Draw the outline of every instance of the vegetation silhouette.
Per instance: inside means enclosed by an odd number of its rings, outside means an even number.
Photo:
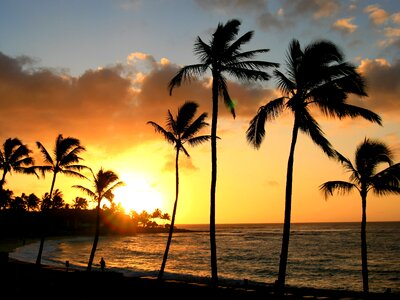
[[[44,146],[40,142],[36,142],[37,146],[41,153],[44,161],[48,165],[39,166],[35,166],[35,169],[39,170],[44,178],[46,172],[51,172],[53,176],[49,194],[48,196],[51,202],[52,201],[53,191],[58,173],[70,176],[74,176],[80,178],[87,178],[78,172],[88,167],[76,163],[83,159],[78,155],[86,149],[81,145],[80,140],[72,137],[68,137],[64,138],[62,134],[59,134],[56,139],[55,145],[53,151],[54,157],[51,156]],[[37,266],[41,264],[41,260],[45,237],[45,231],[44,224],[42,224],[43,229],[38,253],[36,261]],[[42,210],[42,222],[44,222],[46,210]]]
[[[92,174],[93,178],[93,185],[94,189],[93,191],[83,186],[79,185],[72,186],[79,189],[85,193],[97,202],[96,213],[96,221],[95,234],[92,248],[87,268],[87,271],[91,271],[93,261],[97,247],[98,242],[100,233],[100,206],[101,202],[104,198],[112,202],[114,197],[113,190],[118,187],[124,184],[122,181],[119,181],[119,176],[111,170],[105,170],[102,168],[100,168],[96,175],[90,170]]]
[[[33,152],[28,148],[28,146],[23,144],[21,140],[17,138],[8,138],[4,143],[2,149],[0,149],[0,168],[3,172],[0,182],[0,190],[3,190],[3,187],[7,173],[11,173],[13,171],[17,173],[29,174],[33,174],[37,176],[34,168],[32,168],[34,163],[34,159],[29,155]]]
[[[348,94],[353,94],[359,96],[367,96],[363,79],[354,66],[344,60],[344,56],[338,47],[329,41],[323,40],[314,41],[302,49],[298,40],[294,39],[290,42],[287,54],[287,76],[278,70],[273,71],[278,83],[278,87],[282,92],[284,96],[271,101],[260,107],[256,115],[251,121],[246,133],[247,141],[258,150],[265,136],[265,122],[274,120],[285,110],[291,111],[294,116],[294,122],[289,156],[287,166],[284,223],[277,286],[282,292],[285,284],[290,232],[293,175],[294,155],[299,130],[310,136],[313,142],[322,149],[328,157],[335,157],[336,153],[330,143],[325,137],[318,123],[310,113],[310,106],[316,106],[324,115],[341,119],[345,117],[362,117],[367,120],[381,125],[381,118],[373,112],[363,108],[348,104],[347,99]]]
[[[175,198],[170,228],[167,242],[160,270],[158,274],[158,280],[162,280],[168,256],[168,254],[173,235],[175,219],[178,201],[179,189],[179,153],[182,151],[187,157],[191,157],[185,147],[185,143],[187,143],[191,146],[199,145],[211,139],[210,135],[202,135],[198,136],[196,135],[203,127],[210,125],[204,121],[207,117],[207,113],[203,113],[194,120],[198,106],[195,102],[188,101],[178,108],[178,112],[175,119],[169,109],[168,112],[167,121],[165,129],[161,126],[154,122],[150,121],[147,123],[153,126],[156,132],[162,134],[167,142],[173,145],[176,150],[175,165],[175,174],[176,180],[175,191]]]
[[[235,104],[228,91],[227,79],[226,75],[229,75],[241,81],[269,80],[270,76],[264,69],[280,66],[279,64],[265,61],[255,60],[250,60],[257,55],[268,52],[270,49],[261,49],[241,52],[241,47],[252,39],[254,32],[249,31],[235,40],[238,34],[241,23],[238,19],[230,19],[225,24],[219,23],[217,28],[213,34],[209,44],[205,43],[200,37],[197,37],[194,47],[194,54],[199,57],[200,63],[182,67],[169,83],[170,95],[175,87],[179,87],[183,82],[190,81],[195,78],[204,74],[210,69],[212,77],[212,113],[211,136],[211,162],[212,166],[211,177],[210,200],[210,234],[211,262],[211,280],[213,284],[218,284],[217,256],[216,239],[215,213],[217,169],[217,148],[216,144],[217,136],[217,127],[219,98],[221,97],[233,116],[235,118]]]
[[[341,194],[345,194],[355,189],[359,192],[362,202],[361,241],[362,276],[363,284],[363,293],[369,293],[368,274],[367,249],[366,230],[366,216],[367,196],[368,192],[372,190],[377,196],[383,196],[390,193],[400,194],[400,163],[393,164],[393,153],[389,147],[384,143],[378,140],[374,140],[365,138],[363,142],[358,145],[355,154],[354,164],[347,158],[338,152],[336,152],[337,159],[350,174],[349,182],[343,181],[329,181],[322,184],[320,188],[324,193],[325,198],[333,195],[334,190]],[[379,171],[377,166],[388,163],[389,167]]]

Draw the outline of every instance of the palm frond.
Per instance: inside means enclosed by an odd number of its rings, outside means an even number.
[[[194,102],[190,101],[186,101],[183,105],[178,108],[178,113],[176,117],[176,125],[177,129],[176,130],[178,134],[182,134],[187,128],[194,117],[196,113],[198,106],[198,104]]]
[[[54,164],[53,160],[51,156],[46,149],[40,142],[36,142],[37,146],[41,153],[43,157],[44,162],[50,164],[54,166]]]
[[[262,142],[265,135],[265,122],[273,120],[281,114],[284,108],[285,101],[286,97],[281,97],[271,101],[265,105],[260,107],[256,115],[250,122],[249,128],[247,129],[246,134],[247,141],[254,147],[258,149]]]
[[[194,45],[194,49],[193,51],[196,56],[199,57],[199,58],[202,63],[202,64],[207,65],[211,63],[210,58],[211,56],[212,58],[212,50],[210,46],[204,42],[203,41],[200,37],[197,37],[197,38]]]
[[[355,188],[358,189],[353,183],[351,183],[343,181],[329,181],[320,185],[319,189],[324,192],[324,196],[326,200],[330,195],[331,197],[336,190],[338,194],[343,195],[348,194],[351,190]]]
[[[318,123],[310,114],[305,107],[300,113],[296,113],[295,115],[301,131],[309,135],[314,143],[320,147],[328,157],[336,157],[336,152],[333,148],[329,141],[325,138],[324,134],[320,127]]]
[[[203,136],[198,136],[191,138],[187,140],[188,142],[191,146],[196,146],[208,141],[211,140],[211,136],[209,135],[201,135]]]
[[[190,65],[182,67],[178,72],[171,80],[168,85],[169,89],[169,94],[172,95],[172,91],[174,87],[178,87],[181,86],[182,82],[187,82],[189,83],[198,76],[200,76],[204,74],[207,69],[208,66],[207,66],[203,64],[193,64],[195,65]]]
[[[97,198],[96,193],[85,187],[80,185],[74,185],[71,187],[76,188],[80,190],[84,193],[86,194],[94,200],[98,199]]]
[[[296,85],[295,82],[291,81],[294,79],[290,79],[286,77],[283,73],[278,70],[274,70],[274,75],[278,88],[278,89],[282,91],[284,95],[290,95],[290,93],[296,89]]]
[[[173,144],[175,144],[176,140],[175,136],[170,132],[167,131],[162,127],[156,123],[151,121],[149,121],[146,123],[152,125],[155,130],[155,132],[162,134],[168,143]]]
[[[110,187],[104,192],[103,197],[110,201],[111,202],[113,201],[114,195],[113,191],[117,188],[126,184],[122,181],[120,181],[114,184]]]
[[[268,81],[271,77],[271,75],[264,71],[262,71],[246,67],[250,66],[245,63],[238,63],[236,64],[228,67],[224,69],[228,74],[242,81],[263,80]]]
[[[239,53],[241,48],[243,44],[248,43],[252,38],[254,34],[254,31],[248,31],[237,39],[230,45],[226,51],[226,57],[232,57]]]
[[[83,179],[89,179],[86,176],[80,173],[79,172],[72,169],[70,169],[64,168],[66,169],[61,169],[59,172],[66,175],[75,177]]]
[[[189,125],[185,130],[182,135],[181,138],[183,141],[190,139],[202,129],[210,124],[204,121],[207,118],[208,114],[206,113],[202,113],[197,119],[190,124]]]
[[[400,163],[396,164],[392,165],[376,174],[371,178],[371,183],[373,187],[375,193],[379,195],[383,195],[389,193],[400,193]]]

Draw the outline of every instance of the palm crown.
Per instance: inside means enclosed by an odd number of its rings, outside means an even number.
[[[228,74],[240,80],[266,80],[270,79],[270,75],[262,70],[272,67],[278,67],[280,64],[265,61],[255,60],[251,60],[258,54],[268,52],[270,49],[263,49],[241,52],[241,47],[252,39],[254,32],[250,31],[241,36],[236,41],[235,39],[238,34],[241,21],[234,19],[224,24],[219,23],[209,44],[205,43],[200,37],[197,37],[194,47],[194,53],[199,58],[200,63],[183,67],[170,82],[169,86],[171,94],[174,87],[181,85],[182,81],[190,81],[197,76],[201,76],[209,69],[211,70],[215,83],[217,87],[219,96],[222,96],[226,105],[230,110],[235,118],[235,105],[228,92],[227,83],[224,73]]]
[[[5,177],[7,173],[14,171],[18,173],[31,174],[36,174],[34,168],[30,167],[34,164],[34,159],[29,155],[32,151],[17,138],[8,138],[3,145],[3,149],[0,149],[0,169],[4,170],[0,183],[0,187],[1,189],[5,181]]]
[[[321,147],[328,156],[334,156],[335,152],[331,145],[324,135],[317,121],[311,116],[309,106],[314,105],[326,116],[339,118],[360,116],[367,120],[381,124],[381,117],[369,110],[347,103],[348,94],[354,94],[360,96],[366,96],[364,80],[353,65],[344,61],[344,57],[340,50],[331,42],[322,40],[312,43],[302,50],[298,41],[294,40],[290,43],[287,55],[287,76],[278,70],[273,71],[278,85],[284,96],[278,98],[259,108],[257,115],[251,121],[247,133],[247,140],[256,148],[260,147],[265,135],[265,121],[276,119],[286,108],[293,113],[296,121],[295,125],[302,131],[311,137],[314,143]]]
[[[193,121],[199,104],[187,100],[178,110],[176,117],[173,116],[170,110],[168,110],[167,119],[165,130],[163,127],[152,121],[146,122],[154,127],[155,131],[162,134],[168,143],[173,144],[176,150],[184,152],[187,157],[191,157],[184,146],[186,142],[193,146],[200,144],[210,139],[210,135],[195,136],[203,128],[209,124],[205,122],[208,113],[203,113]]]

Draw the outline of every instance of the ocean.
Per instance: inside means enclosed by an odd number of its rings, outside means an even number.
[[[292,224],[286,282],[289,286],[362,291],[360,232],[360,223],[304,223]],[[246,279],[253,284],[273,284],[277,278],[281,243],[282,224],[225,224],[217,226],[217,243],[218,273],[220,281],[242,281]],[[99,258],[104,257],[107,270],[122,272],[127,276],[156,276],[161,264],[168,234],[164,233],[148,233],[129,236],[100,236],[93,268],[100,269]],[[372,222],[367,224],[368,261],[369,267],[369,283],[371,292],[384,292],[388,287],[394,292],[400,292],[400,222]],[[188,229],[194,231],[174,233],[165,271],[165,278],[176,279],[206,279],[210,277],[210,255],[208,225],[177,225],[178,228]],[[84,269],[87,264],[94,237],[68,237],[60,239],[46,239],[41,263],[65,268],[65,261],[69,261],[70,267]],[[10,257],[24,261],[35,262],[40,241],[20,247],[10,254]]]

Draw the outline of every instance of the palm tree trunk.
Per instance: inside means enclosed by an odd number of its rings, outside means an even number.
[[[367,194],[365,190],[366,189],[362,189],[361,195],[362,199],[362,212],[361,233],[361,247],[362,269],[363,287],[363,291],[366,295],[369,292],[368,275],[367,250],[366,233],[366,198]]]
[[[99,198],[98,203],[96,210],[96,223],[95,234],[92,248],[88,264],[87,269],[88,272],[92,271],[91,270],[95,254],[96,251],[99,238],[100,230],[100,206],[101,198],[100,200]]]
[[[218,107],[218,93],[217,74],[213,74],[212,97],[212,115],[211,138],[211,155],[212,171],[211,178],[210,201],[210,237],[211,259],[211,282],[214,286],[218,284],[217,258],[216,245],[216,236],[215,213],[216,190],[217,170],[217,147],[216,143],[217,137],[217,129]]]
[[[41,265],[42,252],[43,252],[45,237],[46,217],[45,219],[46,211],[44,210],[42,210],[41,215],[41,237],[39,249],[38,254],[36,261],[36,265]],[[49,200],[51,201],[53,191],[56,179],[57,172],[54,172],[52,182],[50,191],[49,196]]]
[[[285,286],[287,262],[288,258],[289,242],[290,235],[291,217],[292,192],[293,176],[294,155],[296,142],[297,142],[298,130],[298,126],[297,121],[295,117],[294,125],[292,134],[292,138],[287,168],[286,188],[285,199],[285,208],[284,221],[282,243],[280,258],[278,280],[277,284],[277,288],[282,292]]]
[[[158,280],[161,281],[163,276],[168,256],[170,246],[172,239],[174,227],[176,213],[178,200],[179,188],[179,169],[178,165],[179,155],[179,148],[177,149],[175,165],[176,165],[176,195],[173,210],[170,228],[169,230],[169,234],[163,258],[162,264],[160,270],[158,274]]]
[[[3,186],[5,181],[6,174],[7,172],[5,168],[3,171],[3,173],[2,178],[0,182],[0,190],[3,190]]]

